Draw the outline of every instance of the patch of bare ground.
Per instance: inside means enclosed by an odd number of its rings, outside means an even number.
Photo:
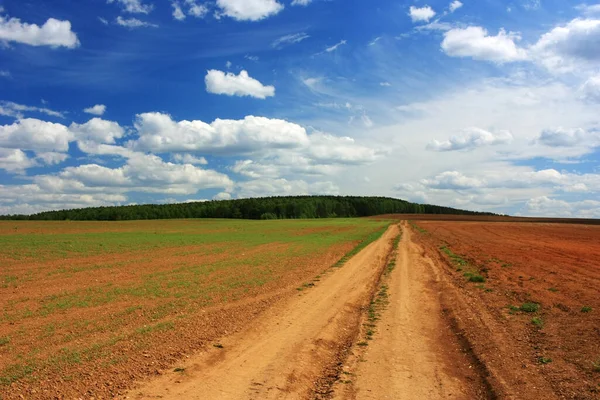
[[[600,374],[597,367],[600,356],[600,242],[600,226],[555,224],[420,221],[416,240],[435,261],[445,266],[443,276],[456,290],[448,291],[443,295],[445,306],[455,321],[456,328],[472,346],[474,352],[486,370],[491,384],[499,398],[539,399],[537,398],[600,399]],[[482,277],[486,282],[474,283],[469,281],[472,275],[464,276],[468,270]]]

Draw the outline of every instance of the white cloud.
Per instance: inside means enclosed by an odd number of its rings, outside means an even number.
[[[586,67],[590,69],[595,69],[600,61],[600,19],[582,19],[576,18],[565,25],[556,27],[549,32],[542,35],[538,42],[531,47],[532,56],[539,62],[551,71],[560,72],[569,72]]]
[[[582,4],[575,7],[575,8],[583,13],[583,14],[588,15],[593,15],[600,14],[600,4],[589,5],[585,4]]]
[[[213,197],[213,200],[231,200],[232,197],[230,193],[225,192],[221,192],[219,193]]]
[[[73,139],[73,135],[64,125],[42,121],[35,119],[22,119],[10,125],[0,125],[0,147],[25,150],[42,151],[51,151],[66,152],[69,148],[69,142]]]
[[[226,64],[226,68],[229,69],[233,66],[232,65],[231,61],[227,61]]]
[[[207,92],[217,94],[222,94],[232,96],[248,96],[263,99],[274,96],[275,92],[274,86],[265,86],[257,80],[250,77],[247,71],[242,70],[238,76],[233,73],[227,73],[217,70],[209,70],[205,78],[206,88]]]
[[[64,113],[56,111],[43,107],[28,106],[6,101],[0,101],[0,115],[8,116],[10,117],[19,118],[19,119],[23,117],[23,113],[30,112],[46,114],[46,115],[61,118],[65,118]]]
[[[293,34],[285,35],[275,40],[272,44],[272,48],[280,48],[289,45],[293,44],[298,43],[310,37],[307,33],[302,32]]]
[[[103,144],[114,144],[116,140],[123,137],[125,133],[123,129],[118,123],[97,118],[93,118],[84,124],[71,123],[69,129],[77,140],[90,141]]]
[[[243,57],[248,60],[253,62],[257,62],[259,61],[259,57],[258,56],[246,55]]]
[[[331,195],[335,195],[339,194],[339,188],[331,182],[319,182],[309,183],[303,180],[289,180],[281,178],[279,179],[266,179],[254,180],[238,183],[238,197],[243,198],[251,197],[274,196],[307,195],[312,194]]]
[[[340,46],[348,44],[346,40],[341,40],[340,42],[332,46],[325,49],[325,52],[332,52],[338,49]]]
[[[206,5],[200,4],[195,0],[183,0],[183,4],[178,0],[174,0],[171,4],[173,8],[173,18],[177,20],[182,21],[186,18],[187,15],[192,16],[196,18],[202,18],[208,13],[209,9]],[[187,13],[183,10],[186,9]]]
[[[64,47],[72,49],[78,47],[80,44],[76,34],[71,30],[71,25],[70,21],[61,21],[50,17],[41,27],[35,24],[30,24],[22,22],[16,18],[7,19],[3,16],[0,16],[0,41],[21,43],[33,46],[49,46],[54,48],[59,47]]]
[[[386,81],[387,82],[380,82],[380,86],[384,87],[388,87],[392,86],[391,83],[390,83]]]
[[[173,8],[173,12],[172,14],[174,19],[181,21],[185,19],[187,17],[186,16],[181,7],[181,6],[178,1],[173,1],[171,4]]]
[[[293,0],[291,4],[293,6],[306,6],[310,4],[313,0]]]
[[[9,78],[12,76],[10,72],[7,70],[0,70],[0,77]]]
[[[35,161],[29,158],[22,150],[18,149],[8,149],[0,147],[0,169],[3,169],[11,173],[17,173],[21,174],[27,169],[38,165]]]
[[[450,3],[449,8],[450,12],[454,12],[455,11],[463,6],[463,4],[462,2],[458,0],[455,0]]]
[[[468,177],[457,171],[447,171],[438,175],[432,179],[423,179],[420,183],[424,186],[429,188],[449,190],[455,190],[479,188],[485,186],[485,182],[475,178]]]
[[[472,150],[484,146],[489,146],[512,143],[513,137],[511,133],[507,131],[490,132],[476,127],[464,129],[461,136],[454,136],[445,141],[432,140],[427,146],[427,150],[440,151]]]
[[[154,27],[154,28],[158,27],[158,25],[142,21],[136,18],[132,18],[126,19],[120,16],[118,16],[116,20],[116,22],[118,25],[126,27],[131,29],[145,27]]]
[[[569,202],[564,200],[556,199],[545,196],[540,196],[529,200],[526,204],[526,208],[529,214],[539,216],[564,217],[591,218],[600,218],[600,201],[589,200]]]
[[[141,0],[107,0],[107,3],[110,4],[115,2],[120,3],[123,8],[126,12],[132,13],[149,14],[153,10],[154,6],[151,4],[143,4]]]
[[[600,144],[600,135],[596,132],[587,132],[581,128],[573,129],[566,129],[559,127],[560,128],[548,129],[543,130],[539,137],[537,138],[537,142],[550,147],[572,147],[580,145],[586,145],[594,147]]]
[[[354,139],[349,137],[339,137],[323,133],[317,132],[310,135],[310,145],[308,149],[308,153],[312,159],[319,163],[326,164],[335,164],[358,165],[373,162],[379,155],[377,151],[371,148],[362,146],[356,144]]]
[[[258,21],[277,14],[285,7],[276,0],[217,0],[217,6],[221,8],[223,14],[234,19],[241,21]]]
[[[64,180],[68,183],[78,182],[85,187],[110,188],[120,188],[130,191],[140,191],[152,193],[192,194],[202,189],[215,188],[232,189],[233,183],[227,175],[215,171],[202,169],[189,164],[176,164],[164,162],[159,156],[135,153],[129,158],[124,166],[117,168],[109,168],[95,164],[82,165],[75,167],[66,167],[57,178]]]
[[[107,25],[109,24],[108,20],[104,18],[100,17],[98,17],[98,19],[102,24]]]
[[[199,165],[207,165],[208,161],[203,157],[196,157],[190,154],[174,154],[172,159],[178,162],[186,164]]]
[[[450,30],[445,32],[443,41],[441,47],[446,54],[453,57],[470,57],[476,59],[501,63],[518,61],[527,59],[527,52],[523,49],[518,47],[515,42],[521,39],[518,34],[510,32],[508,33],[503,29],[495,36],[490,36],[486,30],[481,27],[473,26],[463,29],[459,28]]]
[[[157,113],[146,113],[138,115],[135,125],[140,138],[130,143],[133,148],[142,150],[159,152],[172,151],[184,152],[191,151],[198,151],[218,153],[246,153],[278,148],[294,148],[308,143],[308,137],[305,129],[298,125],[282,120],[261,117],[249,116],[242,120],[224,120],[218,119],[210,124],[200,121],[186,121],[174,122],[169,115]]]
[[[106,112],[106,106],[101,104],[99,104],[92,107],[86,108],[84,110],[85,114],[86,113],[94,115],[101,116]]]
[[[583,98],[589,101],[596,102],[600,102],[600,75],[596,75],[589,78],[582,86],[581,91],[583,95]]]
[[[437,14],[430,6],[426,6],[419,8],[420,7],[411,6],[409,10],[409,15],[413,22],[427,22]]]
[[[206,5],[200,4],[198,4],[198,2],[194,0],[185,0],[185,4],[187,5],[188,9],[188,15],[190,15],[196,18],[202,18],[208,13],[209,9]]]

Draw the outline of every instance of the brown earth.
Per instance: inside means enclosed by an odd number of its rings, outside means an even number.
[[[423,248],[412,241],[412,233],[405,225],[404,233],[398,249],[395,268],[384,282],[389,291],[388,304],[381,314],[379,322],[373,328],[376,332],[363,351],[357,349],[347,363],[344,372],[346,378],[337,385],[335,398],[340,400],[353,399],[485,399],[488,395],[485,385],[478,374],[477,367],[465,351],[463,344],[454,336],[443,315],[439,296],[444,284],[440,269],[430,258],[423,254]]]
[[[456,290],[445,292],[446,306],[455,321],[458,332],[467,339],[484,368],[498,398],[534,399],[539,398],[600,399],[600,246],[600,227],[585,225],[519,223],[447,222],[419,221],[418,226],[426,231],[416,234],[426,253],[441,265],[445,265],[444,275]],[[440,250],[440,246],[446,246],[486,277],[485,285],[469,283],[449,257]],[[523,312],[516,308],[525,303],[537,303],[540,307],[536,313]]]
[[[210,349],[190,359],[180,367],[181,372],[172,372],[145,384],[139,389],[124,396],[139,399],[244,399],[317,398],[329,395],[329,388],[338,373],[339,366],[356,337],[363,308],[367,305],[386,263],[391,246],[390,242],[398,231],[397,226],[392,226],[381,239],[369,245],[340,269],[336,270],[296,297],[271,309],[252,323],[246,330],[223,339],[219,344],[219,348]]]
[[[183,312],[182,318],[168,319],[177,323],[177,328],[154,335],[123,338],[111,350],[101,365],[84,363],[54,377],[42,375],[36,386],[15,382],[0,398],[57,399],[83,398],[154,399],[437,399],[600,399],[600,227],[582,224],[514,223],[483,216],[483,222],[433,216],[429,222],[418,216],[406,216],[419,222],[402,225],[404,234],[395,258],[396,267],[390,272],[392,242],[399,229],[393,224],[383,237],[365,248],[341,268],[332,269],[298,291],[292,289],[337,261],[342,248],[316,260],[303,259],[307,266],[300,271],[283,267],[279,279],[252,293],[240,293],[236,300]],[[165,249],[152,268],[167,270],[173,257],[221,257],[216,253],[194,255],[200,248],[174,254]],[[93,336],[85,336],[81,344],[89,344],[89,338],[111,341],[111,315],[99,316]],[[101,277],[106,271],[92,270],[49,279],[72,279],[80,285],[90,284],[81,278]],[[366,321],[370,308],[385,287],[387,296],[375,322]],[[22,345],[44,334],[43,324],[23,328]],[[123,317],[126,325],[137,326],[147,316],[135,310]],[[61,346],[61,338],[81,332],[62,332],[51,335],[52,346]],[[253,250],[280,253],[287,250],[268,243]],[[469,282],[464,272],[482,275],[484,283]],[[539,304],[539,310],[529,313],[518,307],[526,303]],[[121,279],[137,279],[134,264]],[[72,318],[89,318],[92,311],[83,310]],[[376,332],[366,341],[363,335],[370,327]],[[7,360],[0,344],[0,364]],[[137,381],[136,390],[123,391]],[[36,289],[45,294],[43,284]],[[256,267],[246,266],[248,274]],[[13,312],[22,309],[15,303]],[[33,288],[29,296],[38,296]]]

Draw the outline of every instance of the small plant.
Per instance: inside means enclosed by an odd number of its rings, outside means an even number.
[[[368,346],[368,343],[363,341],[364,342],[358,342],[357,345],[363,347]]]
[[[484,277],[478,274],[469,274],[468,277],[468,279],[470,282],[481,283],[485,282],[486,280]]]
[[[175,367],[174,372],[184,372],[185,370],[185,368],[176,368]]]
[[[553,287],[549,288],[548,290],[554,293],[558,292],[559,290],[557,288]]]
[[[538,317],[533,317],[531,321],[533,325],[537,326],[536,327],[541,329],[542,328],[544,324],[542,319]]]
[[[522,304],[519,308],[520,311],[529,313],[533,313],[538,311],[540,307],[541,306],[537,303],[533,303],[529,302],[531,303],[526,303]]]
[[[2,336],[4,337],[0,337],[0,346],[3,346],[8,344],[9,342],[10,344],[10,337],[8,336]]]
[[[225,347],[221,344],[219,343],[215,343],[217,344],[213,344],[213,347],[221,349]]]
[[[552,359],[550,358],[545,357],[541,356],[543,357],[538,357],[538,362],[541,364],[548,364],[552,362]]]
[[[595,362],[592,362],[592,368],[594,372],[600,372],[600,359]]]
[[[586,306],[584,306],[581,308],[581,312],[584,313],[588,313],[592,311],[592,307]]]

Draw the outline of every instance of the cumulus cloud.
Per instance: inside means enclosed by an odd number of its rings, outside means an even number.
[[[3,169],[8,172],[13,173],[23,173],[27,169],[38,165],[34,160],[29,158],[26,153],[19,149],[8,149],[0,147],[0,169]]]
[[[476,26],[472,26],[467,28],[457,28],[449,30],[444,34],[444,39],[441,45],[442,50],[448,55],[454,57],[469,57],[478,60],[492,61],[498,63],[504,63],[525,60],[527,57],[527,51],[517,46],[516,41],[520,40],[520,36],[517,33],[507,32],[501,29],[497,36],[490,36],[484,28]]]
[[[173,12],[172,14],[174,19],[181,21],[185,19],[186,17],[185,13],[183,11],[179,2],[175,1],[174,0],[171,4],[173,8]]]
[[[217,6],[220,8],[223,15],[227,16],[240,21],[258,21],[277,14],[285,7],[276,0],[217,0]]]
[[[123,137],[125,133],[123,129],[118,123],[97,118],[94,118],[84,124],[71,123],[69,129],[77,140],[90,141],[105,144],[114,144],[116,140]]]
[[[600,4],[589,5],[585,4],[582,4],[575,7],[585,15],[600,15]]]
[[[118,16],[116,20],[116,23],[121,26],[131,29],[146,27],[151,27],[155,28],[159,26],[158,25],[147,22],[142,21],[136,18],[132,18],[126,19],[120,16]]]
[[[219,193],[213,197],[213,200],[218,200],[216,201],[223,200],[231,200],[232,197],[230,193],[225,192],[221,192]]]
[[[151,4],[143,4],[142,0],[107,0],[107,4],[115,3],[119,3],[122,7],[124,11],[131,13],[149,14],[153,10],[154,6]]]
[[[537,142],[550,147],[571,147],[581,145],[595,146],[600,144],[598,132],[587,132],[581,128],[571,129],[565,129],[561,127],[557,128],[544,130],[537,139]]]
[[[420,183],[424,186],[430,188],[437,189],[456,190],[467,189],[480,188],[485,186],[485,181],[475,178],[468,177],[457,171],[446,171],[431,179],[423,179]]]
[[[173,18],[177,20],[182,21],[189,15],[198,18],[202,18],[208,13],[209,9],[206,5],[200,4],[195,0],[183,0],[183,3],[177,0],[171,2],[173,9]]]
[[[52,18],[48,19],[41,27],[35,24],[30,24],[23,22],[17,18],[12,18],[8,19],[4,16],[0,16],[0,41],[21,43],[33,46],[49,46],[54,48],[61,47],[65,47],[71,49],[78,47],[80,43],[77,36],[71,29],[71,25],[70,21],[63,21]]]
[[[196,165],[207,165],[208,161],[203,157],[196,157],[190,154],[174,154],[172,158],[175,161],[182,163]]]
[[[581,91],[585,100],[596,102],[600,102],[600,75],[596,75],[589,78],[582,86]]]
[[[420,7],[411,6],[409,10],[409,15],[413,22],[427,22],[437,14],[430,6],[426,6],[419,8]]]
[[[455,0],[450,3],[449,8],[450,12],[454,12],[455,11],[463,6],[463,4],[461,1]]]
[[[540,216],[566,217],[589,218],[600,218],[600,202],[595,200],[588,200],[569,202],[565,200],[557,199],[546,196],[540,196],[529,200],[526,204],[526,209],[529,214]]]
[[[99,104],[92,107],[86,108],[84,110],[85,114],[86,113],[94,115],[101,116],[105,113],[107,107],[105,105]]]
[[[194,151],[233,153],[245,153],[267,149],[282,148],[292,148],[308,143],[308,137],[305,129],[298,125],[283,120],[249,116],[242,120],[224,120],[218,119],[210,124],[200,121],[173,121],[169,115],[157,113],[145,113],[137,116],[135,124],[140,138],[130,144],[133,148],[148,151],[164,152],[169,151],[185,152]]]
[[[51,151],[66,152],[69,148],[69,142],[73,139],[73,135],[64,125],[60,124],[47,122],[31,118],[19,120],[13,124],[0,126],[0,147],[16,149],[23,149],[37,151]]]
[[[303,32],[298,33],[285,35],[275,40],[272,44],[272,48],[280,48],[289,45],[297,43],[309,38],[310,36]]]
[[[577,18],[562,26],[558,26],[543,35],[531,48],[532,56],[550,70],[557,72],[569,72],[581,67],[583,65],[591,68],[595,67],[600,60],[600,19],[581,19]]]
[[[242,70],[238,76],[232,73],[215,70],[209,70],[205,78],[206,88],[207,92],[216,94],[220,94],[232,96],[248,96],[261,99],[265,99],[275,95],[275,90],[274,86],[265,86],[259,81],[250,77],[247,71]]]
[[[331,182],[319,182],[309,183],[303,180],[289,180],[281,178],[279,179],[266,179],[254,180],[238,183],[237,187],[238,191],[238,197],[243,198],[265,196],[279,196],[302,195],[318,194],[325,195],[335,195],[339,194],[339,188]]]
[[[206,5],[200,4],[196,1],[194,0],[185,0],[185,5],[186,3],[188,15],[190,15],[196,18],[202,18],[208,13],[209,9]]]
[[[472,127],[464,130],[462,135],[458,136],[452,136],[449,140],[443,141],[434,140],[427,145],[427,150],[438,151],[472,150],[484,146],[490,146],[510,143],[514,139],[511,133],[507,131],[490,132],[476,127]]]
[[[310,4],[313,0],[293,0],[291,4],[293,5],[291,6],[306,6]]]
[[[334,164],[357,165],[373,162],[379,155],[377,151],[371,148],[362,146],[356,144],[355,140],[349,137],[339,137],[323,133],[317,132],[310,135],[310,145],[308,153],[312,159],[320,163],[327,164]]]

